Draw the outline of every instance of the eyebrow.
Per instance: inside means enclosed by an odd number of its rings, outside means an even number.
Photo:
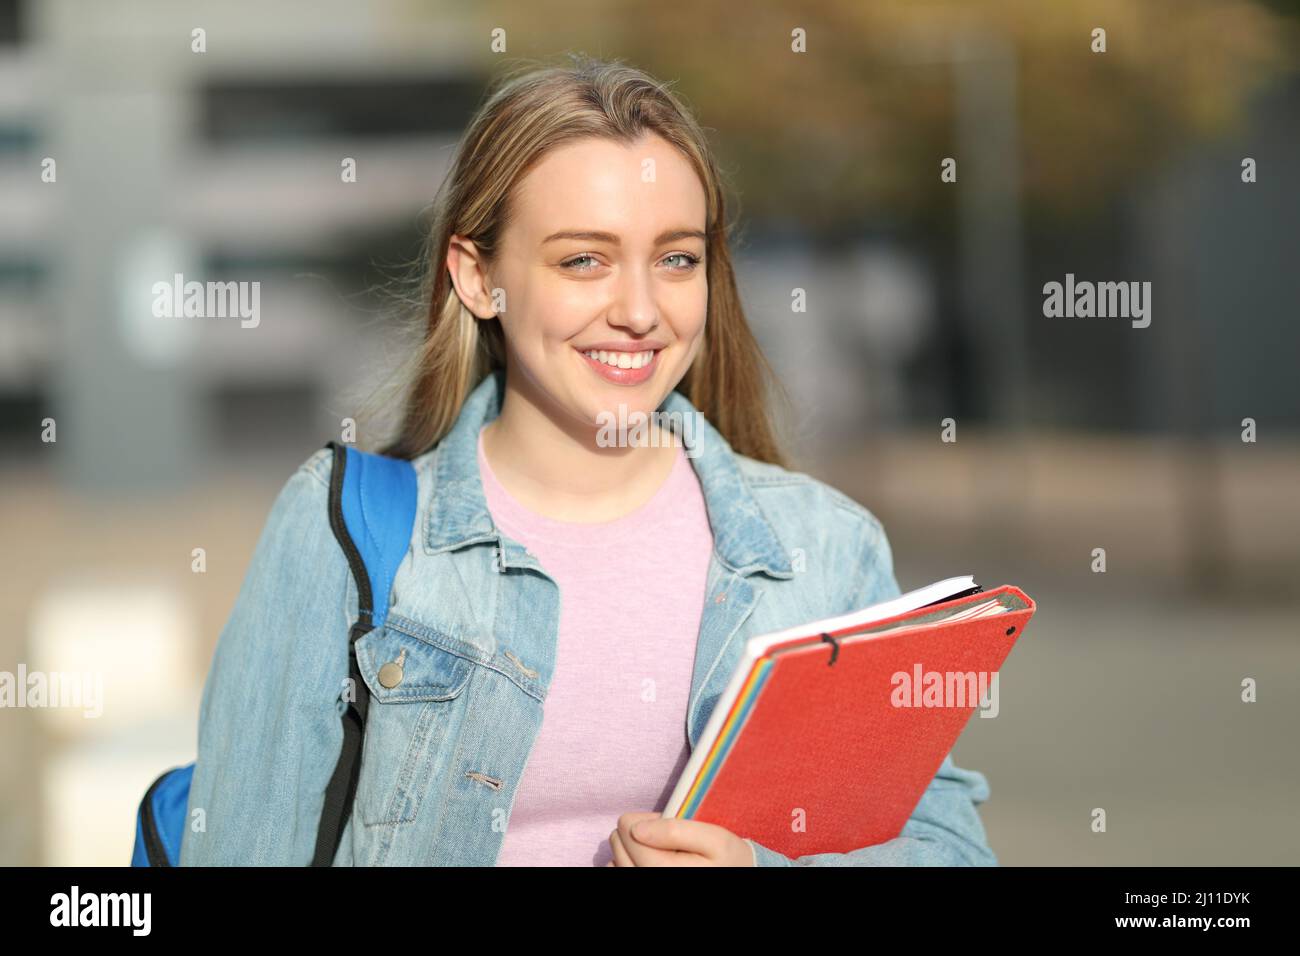
[[[619,237],[609,232],[590,230],[564,230],[553,233],[541,241],[543,245],[553,241],[564,239],[572,239],[596,242],[601,242],[613,245],[621,245]],[[696,238],[707,241],[707,236],[705,232],[698,230],[683,228],[669,229],[655,238],[655,246],[685,238]]]

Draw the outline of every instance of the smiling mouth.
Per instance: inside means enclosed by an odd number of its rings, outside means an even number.
[[[586,350],[581,353],[595,361],[616,369],[633,370],[642,368],[652,363],[656,355],[661,349],[626,352],[599,350]]]

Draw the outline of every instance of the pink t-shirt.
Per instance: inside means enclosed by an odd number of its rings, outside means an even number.
[[[508,494],[492,473],[479,436],[478,461],[488,509],[502,532],[527,548],[559,586],[561,604],[556,667],[544,704],[544,720],[520,781],[497,866],[602,866],[613,858],[608,839],[621,814],[634,811],[662,811],[690,754],[686,731],[687,705],[713,541],[703,497],[693,466],[680,447],[670,476],[650,500],[626,516],[604,523],[562,522],[534,513]]]

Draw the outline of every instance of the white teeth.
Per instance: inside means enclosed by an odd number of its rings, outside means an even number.
[[[592,359],[616,368],[625,369],[639,369],[649,364],[654,357],[655,351],[621,352],[598,350],[589,350],[583,353]]]

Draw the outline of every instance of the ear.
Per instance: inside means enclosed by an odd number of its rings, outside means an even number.
[[[497,316],[491,289],[491,282],[485,258],[473,240],[454,234],[449,241],[446,263],[449,274],[458,296],[467,309],[479,319],[489,319]]]

